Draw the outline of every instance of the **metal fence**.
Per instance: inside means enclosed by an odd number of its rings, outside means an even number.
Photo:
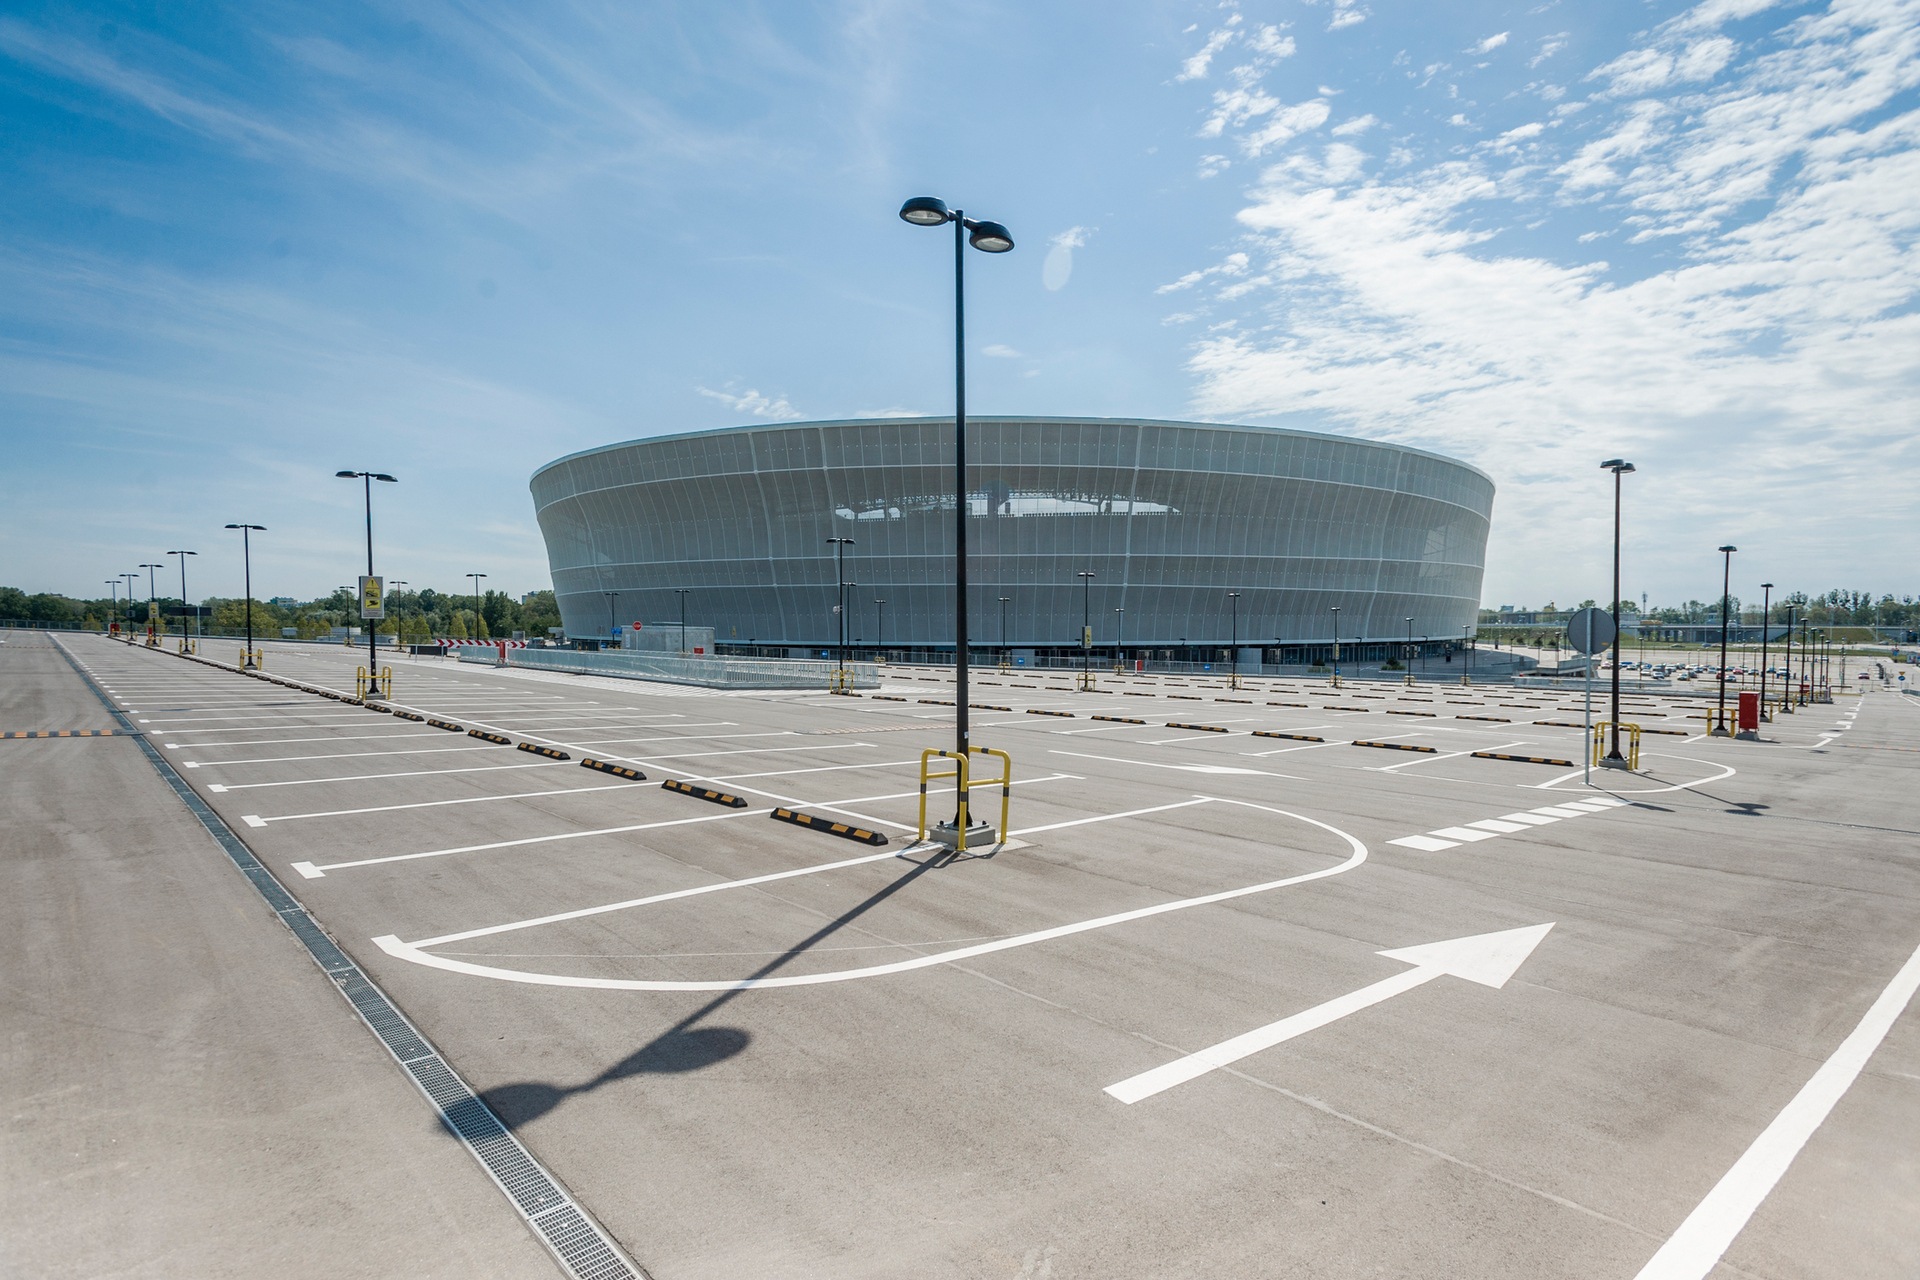
[[[835,667],[831,662],[705,657],[690,658],[625,651],[594,651],[512,649],[505,651],[508,667],[647,680],[720,689],[828,689]],[[880,681],[874,664],[850,663],[847,668],[854,688],[878,688]],[[498,651],[481,650],[475,653],[460,652],[461,662],[498,665]]]

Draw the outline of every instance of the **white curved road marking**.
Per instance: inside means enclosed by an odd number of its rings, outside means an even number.
[[[812,974],[710,981],[633,980],[537,973],[475,964],[431,954],[425,947],[554,921],[819,872],[898,855],[873,855],[797,870],[696,888],[599,908],[409,943],[389,934],[371,940],[389,955],[417,964],[463,974],[525,984],[628,991],[719,991],[819,985],[888,975],[960,961],[1181,910],[1228,901],[1343,874],[1367,861],[1367,847],[1353,835],[1318,820],[1285,810],[1223,797],[1196,797],[1201,800],[1257,809],[1304,822],[1342,838],[1352,851],[1341,863],[1320,870],[1216,893],[1181,899],[892,963]]]

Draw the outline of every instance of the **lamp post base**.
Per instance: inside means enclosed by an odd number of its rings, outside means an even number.
[[[1599,767],[1624,771],[1630,771],[1629,761],[1621,756],[1607,756],[1598,761]]]
[[[960,846],[959,830],[955,822],[948,820],[933,825],[928,831],[927,837],[928,841],[951,850],[957,850]],[[970,823],[966,832],[965,843],[968,851],[978,848],[988,848],[997,844],[996,833],[992,825],[987,823]]]

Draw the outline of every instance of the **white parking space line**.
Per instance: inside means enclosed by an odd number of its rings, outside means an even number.
[[[1855,1027],[1788,1104],[1762,1132],[1640,1272],[1635,1280],[1704,1280],[1855,1080],[1920,987],[1920,949],[1916,949]]]
[[[1435,829],[1423,835],[1414,835],[1388,840],[1389,844],[1425,852],[1437,852],[1466,843],[1476,842],[1500,835],[1530,830],[1534,826],[1626,806],[1627,802],[1605,797],[1583,802],[1577,805],[1548,806],[1530,813],[1505,815],[1502,819],[1479,820],[1458,826]]]
[[[530,799],[627,789],[650,785],[642,781],[617,783],[519,793],[463,797],[434,801],[417,802],[263,817],[256,815],[242,815],[250,827],[264,827],[271,823],[366,814],[510,800]]]
[[[263,745],[278,745],[320,742],[342,742],[405,738],[428,738],[438,736],[433,730],[405,730],[381,733],[270,739],[241,739],[229,741],[210,740],[183,744],[188,748],[197,749],[228,747],[251,747]],[[167,747],[174,748],[183,745],[169,742]],[[170,738],[178,735],[167,733]]]
[[[282,764],[320,760],[399,756],[470,751],[501,750],[497,745],[483,746],[454,746],[432,749],[412,749],[397,751],[370,751],[285,757],[269,757],[245,760],[205,762],[183,761],[184,766],[190,768],[213,768],[220,769],[245,765]]]
[[[763,778],[792,776],[828,772],[866,770],[917,765],[918,759],[904,759],[869,763],[820,766],[801,769],[776,770],[734,775],[707,776],[702,780],[710,782],[742,781]]]
[[[1020,837],[1051,831],[1168,811],[1212,802],[1208,797],[1197,797],[1190,800],[1110,814],[1105,814],[1045,825],[1012,830],[1008,836]]]
[[[1051,749],[1050,754],[1120,763],[1142,767],[1214,775],[1236,775],[1261,776],[1294,780],[1302,780],[1297,776],[1225,765],[1153,762]]]
[[[1472,755],[1471,749],[1438,754],[1430,756],[1422,755],[1410,760],[1393,765],[1371,767],[1369,771],[1389,773],[1420,765]],[[1481,749],[1492,751],[1503,751],[1516,746],[1526,745],[1526,739],[1518,742],[1504,743]]]

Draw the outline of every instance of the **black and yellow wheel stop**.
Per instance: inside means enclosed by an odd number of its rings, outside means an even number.
[[[861,842],[876,847],[885,847],[888,843],[888,838],[882,834],[831,819],[784,808],[775,808],[770,815],[773,819]]]

